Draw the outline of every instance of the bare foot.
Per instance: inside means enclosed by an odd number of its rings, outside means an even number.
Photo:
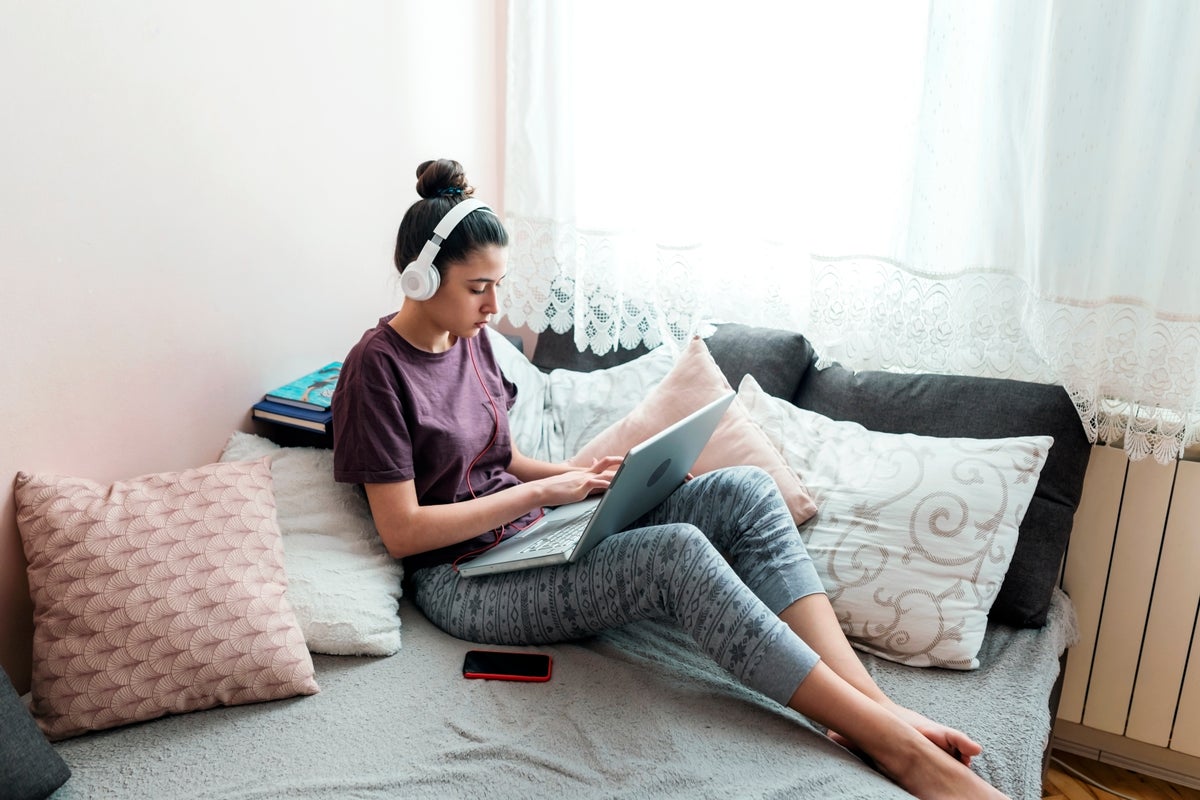
[[[961,731],[931,720],[919,713],[889,701],[883,706],[909,724],[937,746],[949,753],[965,765],[969,766],[972,758],[982,752],[982,746]]]
[[[830,734],[837,740],[854,742],[879,771],[922,800],[1005,800],[1005,796],[987,783],[956,758],[948,757],[946,748],[966,747],[970,751],[979,752],[979,746],[963,734],[930,721],[905,709],[894,712],[892,703],[869,697],[842,678],[823,662],[819,660],[789,699],[788,706],[817,723],[843,734]]]
[[[914,737],[915,745],[912,741],[899,749],[908,753],[880,753],[874,764],[883,773],[902,787],[922,800],[1009,800],[1004,794],[987,783],[963,764],[943,756],[929,739]]]
[[[982,746],[961,731],[931,720],[915,711],[899,705],[889,700],[880,704],[885,708],[915,729],[935,745],[949,754],[966,766],[970,765],[972,758],[982,752]],[[856,752],[862,752],[855,744],[837,732],[829,730],[829,738],[846,748]]]

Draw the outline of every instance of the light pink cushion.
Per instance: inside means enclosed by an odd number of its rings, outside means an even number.
[[[89,480],[55,475],[18,473],[15,483],[18,523],[25,550],[35,621],[31,711],[48,738],[57,739],[175,713],[317,693],[312,661],[285,592],[287,585],[268,460],[264,458],[141,477],[104,486]]]
[[[622,455],[635,445],[730,391],[731,387],[709,352],[703,338],[693,337],[667,376],[629,413],[588,442],[568,462],[575,465],[590,465],[594,459],[608,455]],[[798,477],[736,398],[691,470],[696,475],[729,466],[748,465],[761,467],[774,478],[796,523],[800,524],[814,515],[816,508],[809,494]]]

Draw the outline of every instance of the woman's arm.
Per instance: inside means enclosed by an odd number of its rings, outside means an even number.
[[[562,474],[566,472],[577,468],[565,463],[547,462],[531,458],[520,452],[514,440],[511,445],[511,460],[507,471],[525,482],[533,481]]]
[[[621,459],[601,459],[589,469],[574,468],[527,459],[530,465],[553,468],[551,474],[478,498],[442,505],[422,505],[418,502],[414,482],[410,480],[396,483],[365,484],[365,488],[375,525],[388,552],[395,558],[418,554],[468,540],[484,532],[495,529],[537,508],[579,501],[593,493],[606,490]]]
[[[365,489],[375,525],[388,552],[396,559],[433,550],[467,540],[511,521],[542,505],[540,486],[530,483],[522,484],[479,498],[449,504],[421,506],[418,501],[413,480],[394,483],[366,484]]]

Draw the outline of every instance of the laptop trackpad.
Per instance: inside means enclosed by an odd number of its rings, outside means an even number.
[[[571,521],[592,513],[603,497],[598,495],[577,502],[555,507],[547,510],[543,518],[547,521],[563,522]]]

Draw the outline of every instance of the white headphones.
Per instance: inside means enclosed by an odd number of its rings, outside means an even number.
[[[408,264],[402,272],[400,280],[401,288],[406,297],[416,300],[427,300],[433,297],[440,284],[440,275],[433,262],[439,254],[441,245],[453,230],[467,215],[476,210],[483,209],[493,213],[491,208],[478,199],[466,199],[453,206],[437,225],[430,239],[426,242],[416,260]]]

